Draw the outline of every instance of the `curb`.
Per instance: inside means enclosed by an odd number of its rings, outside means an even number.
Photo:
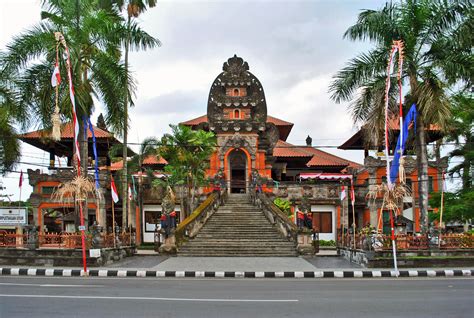
[[[138,270],[88,270],[86,276],[83,270],[73,269],[49,269],[19,268],[0,268],[0,276],[39,276],[72,277],[88,276],[95,277],[156,277],[161,278],[165,277],[186,278],[378,278],[397,277],[397,272],[388,270],[321,271],[294,271],[279,272],[227,271],[160,271]],[[464,270],[398,270],[398,277],[467,277],[474,276],[474,269],[468,269]]]

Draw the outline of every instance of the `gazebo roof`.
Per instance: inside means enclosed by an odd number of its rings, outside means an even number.
[[[48,152],[54,149],[55,154],[59,156],[72,156],[73,150],[74,131],[72,122],[68,122],[61,125],[61,139],[57,141],[51,139],[51,133],[52,129],[42,129],[22,134],[18,136],[20,140],[40,149]],[[113,134],[103,129],[93,126],[96,142],[98,154],[100,156],[106,156],[111,146],[118,144],[123,144],[115,138]],[[89,129],[87,130],[89,153],[92,153],[92,134]],[[128,147],[128,156],[134,155],[134,152]]]

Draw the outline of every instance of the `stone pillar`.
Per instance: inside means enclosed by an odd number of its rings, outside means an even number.
[[[106,207],[105,190],[102,186],[99,190],[100,195],[100,199],[98,201],[97,199],[98,203],[99,216],[97,220],[97,223],[105,229],[107,229],[106,218]]]
[[[368,200],[367,203],[369,208],[370,214],[370,224],[376,227],[377,227],[378,223],[378,207],[377,203],[372,200]],[[375,168],[370,168],[368,169],[369,175],[369,179],[368,181],[369,187],[377,185],[376,173],[377,169]]]

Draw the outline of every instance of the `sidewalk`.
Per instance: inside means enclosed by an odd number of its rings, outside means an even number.
[[[390,269],[364,269],[357,266],[340,257],[212,257],[169,257],[151,254],[147,256],[137,256],[131,257],[105,267],[88,269],[88,276],[115,277],[186,277],[194,278],[201,277],[255,278],[366,278],[389,277],[446,277],[463,276],[467,277],[474,276],[474,269],[466,268],[454,268],[400,269],[398,273]],[[75,276],[85,276],[81,268],[24,267],[4,266],[0,270],[0,276],[60,276],[64,277]]]

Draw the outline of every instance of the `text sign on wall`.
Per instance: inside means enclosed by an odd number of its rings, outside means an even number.
[[[27,223],[27,212],[25,208],[0,207],[0,226],[5,225],[26,225]]]

